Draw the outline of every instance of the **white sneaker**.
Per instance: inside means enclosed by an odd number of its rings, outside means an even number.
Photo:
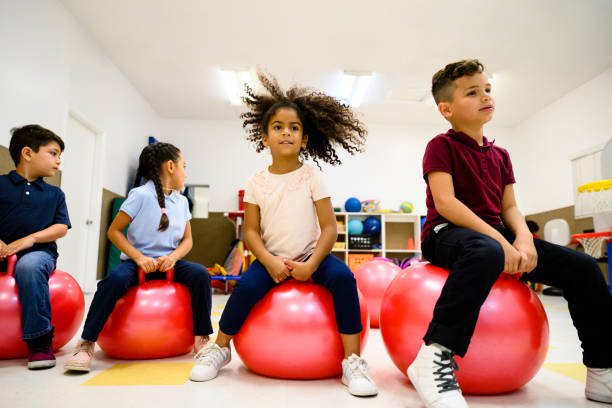
[[[468,406],[457,383],[454,373],[458,368],[451,351],[435,343],[430,346],[423,344],[417,356],[411,365],[407,368],[407,373],[413,385],[427,408],[467,408]]]
[[[342,381],[349,389],[350,394],[357,396],[372,396],[377,394],[378,392],[376,385],[369,375],[367,364],[364,359],[359,356],[353,354],[342,361],[342,368],[343,370]]]
[[[231,352],[229,347],[220,347],[215,343],[209,343],[197,353],[195,357],[198,360],[194,366],[190,374],[190,379],[193,381],[207,381],[216,377],[220,369],[231,361]]]
[[[194,345],[193,354],[196,355],[207,345],[210,340],[209,336],[207,335],[196,335],[198,336],[194,336]]]
[[[587,399],[600,402],[612,403],[612,368],[603,369],[587,368],[585,395]]]

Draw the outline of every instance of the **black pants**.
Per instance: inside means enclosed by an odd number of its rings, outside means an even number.
[[[503,270],[505,257],[501,246],[496,240],[475,231],[450,224],[437,232],[432,232],[422,244],[423,256],[435,265],[450,269],[450,273],[434,309],[433,318],[423,340],[439,343],[462,357],[467,351],[478,317],[480,309],[495,282]],[[610,343],[612,336],[612,297],[609,292],[602,273],[596,261],[588,255],[534,238],[538,259],[537,267],[530,273],[523,275],[521,279],[563,288],[563,295],[568,303],[569,311],[583,348],[583,361],[586,366],[594,368],[612,368],[612,350]],[[510,243],[514,242],[514,234],[506,228],[497,228]]]

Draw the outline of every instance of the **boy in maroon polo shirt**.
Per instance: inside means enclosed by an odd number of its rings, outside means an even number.
[[[609,344],[612,337],[612,298],[596,261],[588,255],[533,238],[515,201],[513,185],[515,181],[508,152],[483,136],[483,125],[491,120],[495,106],[490,85],[482,64],[476,60],[463,60],[448,65],[433,76],[432,91],[440,112],[452,125],[452,129],[433,138],[427,146],[423,161],[423,172],[427,187],[427,217],[422,234],[422,250],[424,257],[434,264],[450,269],[450,273],[435,307],[432,320],[424,337],[424,342],[415,360],[407,370],[411,381],[427,407],[468,407],[454,376],[454,355],[463,356],[467,351],[477,320],[480,308],[500,273],[516,274],[522,272],[525,279],[561,288],[568,303],[570,314],[583,347],[583,362],[587,367],[586,398],[612,404],[612,349]]]

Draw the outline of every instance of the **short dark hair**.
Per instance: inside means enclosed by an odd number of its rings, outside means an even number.
[[[62,152],[65,147],[63,140],[53,132],[37,124],[31,124],[20,127],[11,129],[11,135],[12,135],[9,146],[10,155],[16,166],[18,165],[21,157],[21,152],[24,147],[30,147],[34,152],[38,152],[41,146],[44,146],[52,142],[58,143]]]
[[[464,76],[470,76],[484,71],[484,65],[476,59],[467,59],[448,64],[442,69],[435,73],[432,79],[432,94],[436,103],[449,102],[452,100],[452,95],[455,89],[454,82],[457,79]]]

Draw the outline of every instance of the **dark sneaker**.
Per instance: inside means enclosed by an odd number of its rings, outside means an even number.
[[[39,338],[29,340],[27,341],[28,355],[28,368],[33,369],[50,368],[56,366],[56,360],[52,348],[53,331]]]

